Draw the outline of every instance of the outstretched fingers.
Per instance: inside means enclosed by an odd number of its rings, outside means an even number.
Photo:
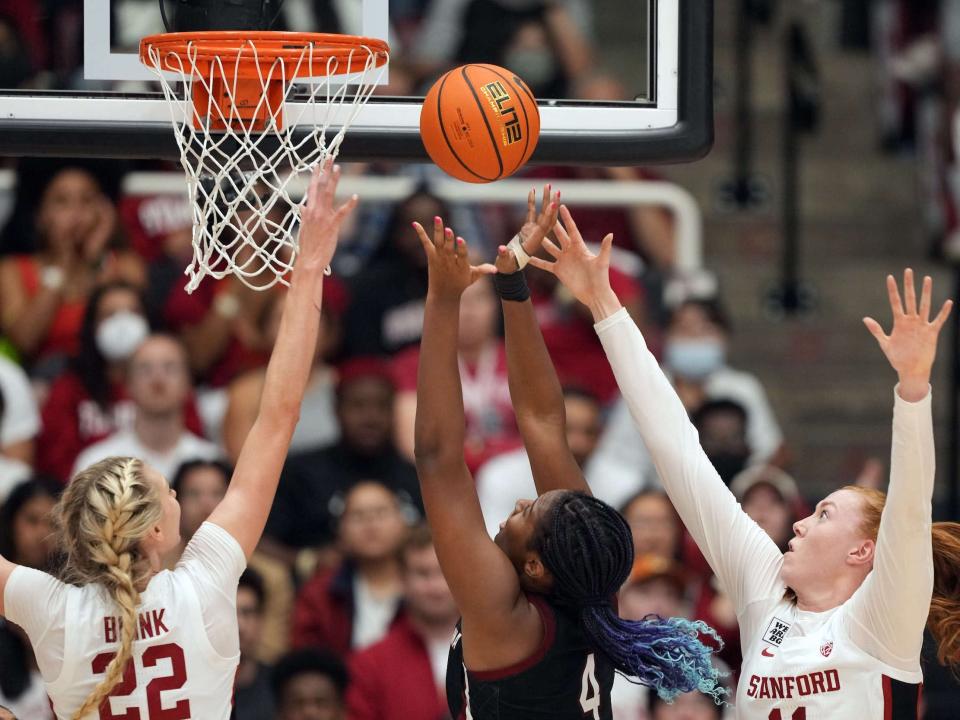
[[[554,267],[556,263],[547,261],[538,257],[532,256],[529,261],[530,265],[536,268],[550,273],[556,275]]]
[[[336,227],[339,227],[355,208],[360,200],[358,194],[354,194],[336,210],[334,216],[334,222]]]
[[[903,305],[897,285],[896,281],[892,275],[888,275],[886,281],[888,296],[894,320],[905,315]]]
[[[904,272],[904,304],[907,315],[917,315],[916,292],[912,268],[906,268]]]
[[[417,234],[423,248],[428,254],[436,249],[435,244],[428,235],[426,231],[419,222],[413,221],[412,226]]]
[[[889,339],[878,322],[870,317],[864,317],[863,322],[867,329],[874,337],[880,345],[882,349]]]
[[[946,300],[936,317],[934,319],[932,323],[938,333],[950,315],[953,305],[953,300]]]

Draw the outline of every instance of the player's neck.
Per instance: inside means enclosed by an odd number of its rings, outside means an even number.
[[[810,612],[824,612],[840,606],[850,598],[862,582],[862,578],[844,577],[842,578],[834,578],[831,584],[820,587],[805,588],[802,592],[797,591],[797,606],[799,610]]]

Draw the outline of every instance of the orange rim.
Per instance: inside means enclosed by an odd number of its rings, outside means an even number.
[[[320,77],[328,74],[328,64],[337,74],[358,72],[367,67],[369,55],[374,56],[374,67],[380,67],[388,61],[389,44],[381,39],[339,34],[271,31],[199,31],[195,32],[163,33],[141,38],[138,58],[143,64],[165,71],[179,71],[186,68],[185,60],[204,67],[217,60],[235,67],[240,75],[259,73],[263,66],[273,65],[278,59],[292,74],[287,77]],[[157,68],[151,55],[152,48],[160,53],[160,67]]]

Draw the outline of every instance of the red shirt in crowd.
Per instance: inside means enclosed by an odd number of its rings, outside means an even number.
[[[104,409],[92,398],[77,375],[69,370],[55,380],[42,409],[42,430],[38,441],[37,470],[58,479],[65,484],[69,481],[75,460],[82,450],[119,430],[132,427],[135,411],[133,403],[128,399],[124,385],[120,383],[114,384],[111,388],[108,408]],[[185,425],[193,434],[203,437],[203,428],[194,400],[191,396],[185,407]]]
[[[484,350],[476,364],[472,366],[460,361],[460,370],[463,394],[466,427],[465,458],[468,468],[474,473],[487,460],[496,455],[517,449],[522,443],[509,394],[506,354],[503,341],[498,339]],[[398,392],[415,392],[419,359],[419,346],[414,346],[399,353],[393,360],[392,370]]]
[[[54,315],[46,335],[37,353],[39,358],[60,354],[70,356],[75,354],[79,346],[79,336],[87,301],[83,300],[72,300],[61,302]],[[20,278],[21,285],[27,298],[31,299],[40,293],[41,289],[39,260],[31,254],[16,257],[16,265]]]
[[[311,647],[323,649],[343,658],[348,658],[352,650],[352,639],[355,610],[354,587],[355,570],[351,564],[346,562],[333,569],[318,571],[299,591],[294,607],[291,626],[291,648],[296,649]]]
[[[530,288],[532,300],[543,338],[562,384],[576,386],[592,392],[604,405],[618,396],[618,387],[608,360],[593,326],[593,322],[587,309],[571,298],[570,303],[560,304],[554,294],[546,294],[535,286]],[[611,285],[623,305],[629,306],[637,301],[642,294],[642,289],[638,282],[626,274],[611,266],[610,271]]]
[[[379,720],[383,718],[402,717],[406,720],[437,720],[448,716],[444,688],[437,687],[428,650],[421,636],[405,616],[400,616],[383,640],[356,654],[350,663],[351,682],[346,698],[348,716],[353,720]]]
[[[192,294],[187,292],[184,282],[175,283],[168,296],[163,311],[163,319],[166,326],[173,332],[180,332],[186,327],[200,323],[211,309],[218,294],[229,289],[229,279],[217,281],[207,277]],[[228,344],[220,358],[208,371],[206,379],[213,387],[223,387],[240,374],[265,365],[269,359],[269,354],[257,349],[246,346],[234,335],[230,339]]]

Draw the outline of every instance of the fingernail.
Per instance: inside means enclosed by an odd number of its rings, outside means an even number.
[[[338,163],[333,166],[333,170],[336,172],[340,172],[341,168]]]
[[[415,221],[414,220],[411,224],[411,225],[413,228],[417,228],[418,227],[418,223]]]
[[[438,224],[442,221],[441,220],[440,216],[435,216],[434,218],[434,222]]]
[[[450,228],[446,228],[445,230],[445,234],[449,237],[453,236],[453,232]]]

